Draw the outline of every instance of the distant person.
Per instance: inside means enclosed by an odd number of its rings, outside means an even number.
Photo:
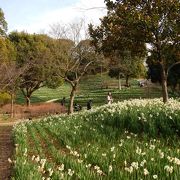
[[[108,92],[107,99],[107,104],[112,104],[113,100],[111,92]]]
[[[65,106],[65,105],[66,100],[64,96],[63,99],[61,101],[61,105],[64,106]]]
[[[142,82],[140,82],[140,87],[144,87],[144,83]]]
[[[74,111],[78,111],[78,107],[77,103],[74,103]]]
[[[89,100],[87,103],[87,110],[90,110],[92,107],[92,100]]]
[[[75,112],[82,110],[82,106],[76,103],[74,103],[74,111],[77,111]]]
[[[82,106],[80,105],[78,105],[78,110],[81,111],[82,110]]]

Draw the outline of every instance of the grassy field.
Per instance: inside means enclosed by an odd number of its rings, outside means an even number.
[[[117,79],[113,79],[106,75],[100,76],[102,75],[96,75],[94,76],[89,76],[81,80],[80,84],[77,91],[75,99],[75,102],[83,106],[86,106],[87,101],[90,99],[94,100],[93,101],[93,106],[95,106],[102,105],[106,103],[106,97],[108,92],[111,91],[115,102],[120,101],[127,99],[134,98],[149,98],[160,97],[161,95],[161,88],[158,86],[145,87],[141,88],[138,85],[138,81],[136,80],[130,80],[131,86],[129,89],[123,86],[121,92],[118,88],[118,81]],[[57,101],[57,102],[60,101],[65,96],[68,102],[71,88],[68,83],[67,85],[66,82],[64,85],[56,89],[42,88],[33,93],[31,100],[32,104],[33,103],[45,102],[53,99]],[[22,104],[24,103],[24,98],[20,92],[17,96],[16,101],[17,103]],[[122,84],[125,84],[125,80],[122,80]]]
[[[143,100],[136,100],[120,102],[95,108],[91,110],[74,114],[70,116],[66,115],[58,116],[51,116],[34,121],[30,121],[17,125],[14,129],[14,140],[16,145],[16,149],[14,159],[9,161],[14,164],[14,171],[12,175],[14,179],[25,180],[23,179],[44,180],[48,179],[57,180],[63,179],[68,180],[103,180],[138,180],[142,179],[147,180],[157,179],[164,180],[169,179],[178,180],[180,176],[180,122],[180,103],[175,100],[170,100],[168,104],[164,104],[161,99]]]

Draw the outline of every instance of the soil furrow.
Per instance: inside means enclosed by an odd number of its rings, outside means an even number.
[[[8,158],[12,158],[13,148],[12,132],[12,128],[11,124],[10,126],[5,125],[7,126],[0,126],[0,180],[9,180],[12,172],[12,167],[10,163],[8,162]]]

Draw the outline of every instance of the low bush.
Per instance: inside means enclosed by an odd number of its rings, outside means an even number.
[[[3,92],[1,93],[0,94],[0,104],[1,106],[6,104],[10,102],[11,98],[11,96],[7,93]]]

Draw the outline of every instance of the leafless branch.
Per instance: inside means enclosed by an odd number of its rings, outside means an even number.
[[[169,72],[173,66],[174,67],[176,65],[180,64],[180,61],[179,61],[175,63],[170,66],[167,70],[167,77],[169,73]]]

